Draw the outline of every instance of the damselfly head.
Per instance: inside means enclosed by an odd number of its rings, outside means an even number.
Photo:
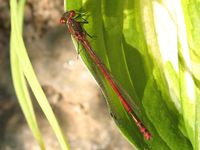
[[[70,17],[75,17],[76,16],[76,12],[74,10],[70,10],[69,12],[68,10],[69,16]]]
[[[62,24],[66,24],[67,20],[70,19],[71,19],[76,16],[76,12],[74,10],[70,10],[70,11],[65,12],[62,16],[60,20],[61,25]]]
[[[66,24],[67,18],[63,17],[61,17],[60,20],[60,24]]]

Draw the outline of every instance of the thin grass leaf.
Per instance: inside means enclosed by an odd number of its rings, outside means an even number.
[[[28,108],[32,107],[31,106],[27,92],[27,88],[25,86],[25,82],[23,75],[26,77],[27,80],[39,104],[47,118],[57,137],[62,149],[65,150],[69,149],[69,147],[63,134],[59,126],[55,116],[42,89],[36,77],[29,59],[26,50],[22,37],[22,34],[20,34],[20,27],[17,21],[18,16],[17,15],[17,5],[16,0],[10,0],[11,14],[11,29],[13,42],[10,44],[14,44],[12,49],[16,48],[15,49],[12,53],[12,63],[16,63],[16,69],[14,65],[12,68],[15,85],[16,90],[17,94],[21,100],[22,103],[22,99],[26,99],[28,101],[23,104]],[[39,135],[38,130],[34,132],[38,139],[40,143],[41,148],[44,148],[43,143]],[[33,111],[28,112],[26,111],[27,112],[26,116],[30,115],[32,116],[33,115]],[[19,14],[21,14],[20,11]]]
[[[11,36],[11,54],[10,52],[11,58],[11,62],[12,76],[13,82],[15,89],[19,102],[24,114],[30,128],[31,129],[34,136],[39,144],[41,149],[45,149],[44,143],[39,129],[37,123],[35,116],[35,115],[32,104],[30,98],[29,94],[23,73],[19,65],[18,59],[16,56],[15,49],[17,47],[15,47],[16,43],[12,41],[14,41],[14,39],[12,37],[13,33]],[[13,48],[14,46],[15,48]]]
[[[10,48],[11,64],[12,76],[13,82],[18,99],[21,107],[26,119],[29,126],[32,131],[33,134],[40,146],[40,149],[44,150],[45,148],[44,142],[39,129],[38,126],[33,108],[29,93],[27,87],[24,75],[20,67],[17,55],[16,54],[16,50],[17,44],[13,34],[15,34],[12,29],[11,33],[11,37]],[[18,14],[17,19],[18,17],[19,21],[17,25],[19,27],[21,35],[22,33],[23,14],[24,8],[25,0],[20,0],[18,4]]]

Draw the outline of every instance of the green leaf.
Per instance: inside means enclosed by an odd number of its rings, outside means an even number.
[[[11,63],[12,77],[14,86],[19,102],[20,105],[27,121],[29,126],[32,131],[34,136],[39,144],[41,149],[45,149],[45,147],[44,142],[39,129],[38,126],[33,108],[30,98],[30,97],[23,72],[20,67],[19,60],[16,54],[17,41],[14,37],[15,32],[12,29],[11,34],[11,38],[10,47]],[[23,14],[25,1],[24,0],[20,0],[18,3],[18,7],[17,11],[18,15],[17,15],[19,20],[18,25],[21,34],[22,32]]]
[[[180,64],[182,68],[182,75],[183,79],[181,83],[185,87],[182,87],[183,91],[183,93],[182,91],[184,103],[183,104],[184,109],[184,113],[183,115],[186,126],[187,132],[195,150],[200,149],[200,101],[199,97],[200,89],[199,83],[200,79],[200,39],[199,35],[200,29],[200,16],[199,12],[200,10],[199,5],[200,7],[200,1],[198,0],[190,1],[186,0],[184,1],[182,0],[183,12],[184,13],[186,30],[185,32],[187,37],[186,38],[187,42],[183,41],[181,42],[181,34],[179,38],[181,44],[180,49],[180,54],[182,57],[182,61]],[[190,109],[191,111],[188,110]]]
[[[86,19],[90,22],[83,27],[89,34],[94,35],[93,39],[87,38],[96,54],[106,66],[122,89],[124,95],[128,94],[131,98],[128,103],[137,105],[131,105],[136,114],[152,134],[152,140],[148,141],[144,139],[137,127],[133,122],[121,103],[117,96],[95,63],[88,54],[86,49],[82,47],[81,56],[89,69],[101,87],[105,95],[111,113],[117,125],[125,137],[134,145],[139,149],[153,149],[151,150],[170,149],[174,150],[181,149],[189,150],[192,149],[199,149],[200,134],[200,108],[200,101],[198,98],[199,94],[200,68],[199,48],[200,44],[199,35],[200,25],[199,8],[200,2],[197,0],[192,2],[187,0],[177,1],[170,1],[164,0],[160,1],[144,0],[128,0],[124,1],[118,0],[66,0],[66,10],[78,10],[81,12],[87,12]]]
[[[60,144],[62,149],[65,150],[69,149],[69,147],[66,142],[66,140],[60,128],[55,116],[41,87],[38,81],[34,72],[30,61],[27,54],[23,39],[22,38],[23,10],[25,1],[22,0],[17,4],[16,0],[10,0],[11,24],[11,44],[10,42],[11,50],[11,62],[12,76],[15,90],[21,107],[28,123],[34,135],[34,136],[39,144],[41,149],[45,149],[45,146],[38,127],[33,108],[30,98],[25,79],[26,78],[28,83],[30,86],[42,110],[46,116],[56,135]]]

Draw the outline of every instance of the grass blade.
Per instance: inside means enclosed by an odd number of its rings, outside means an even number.
[[[67,145],[66,140],[61,130],[54,114],[42,89],[36,77],[34,72],[30,61],[28,57],[22,36],[20,27],[21,23],[18,24],[17,18],[18,18],[17,14],[23,14],[21,10],[21,12],[17,12],[17,4],[16,0],[10,0],[11,16],[11,26],[12,38],[11,42],[12,46],[12,50],[15,49],[12,53],[11,57],[12,61],[12,70],[17,94],[21,100],[22,103],[22,99],[26,99],[27,101],[23,104],[28,108],[24,108],[24,111],[28,113],[26,113],[27,118],[30,114],[35,124],[35,121],[33,115],[33,111],[32,109],[29,113],[26,109],[31,107],[31,104],[29,100],[30,100],[28,94],[27,88],[25,86],[25,81],[23,76],[24,76],[25,76],[40,106],[47,118],[54,131],[63,150],[68,150],[69,148],[68,143]],[[39,131],[35,128],[35,134],[38,138],[41,147],[43,150],[44,146],[43,143],[40,137]],[[14,65],[13,63],[16,63],[16,68],[13,64]]]

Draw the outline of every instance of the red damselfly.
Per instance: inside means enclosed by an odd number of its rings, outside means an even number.
[[[83,17],[82,19],[82,14],[74,11],[75,10],[71,10],[64,13],[60,20],[61,25],[62,24],[66,24],[70,33],[75,39],[78,43],[79,43],[85,48],[89,55],[102,73],[114,91],[117,95],[128,114],[132,117],[133,120],[136,124],[140,131],[143,135],[146,140],[150,140],[152,138],[151,134],[143,124],[137,116],[127,101],[123,93],[120,89],[118,85],[115,81],[112,76],[106,68],[104,64],[103,64],[90,45],[89,41],[87,39],[87,35],[90,36],[84,29],[81,24],[88,23]],[[78,20],[81,16],[82,20]]]

